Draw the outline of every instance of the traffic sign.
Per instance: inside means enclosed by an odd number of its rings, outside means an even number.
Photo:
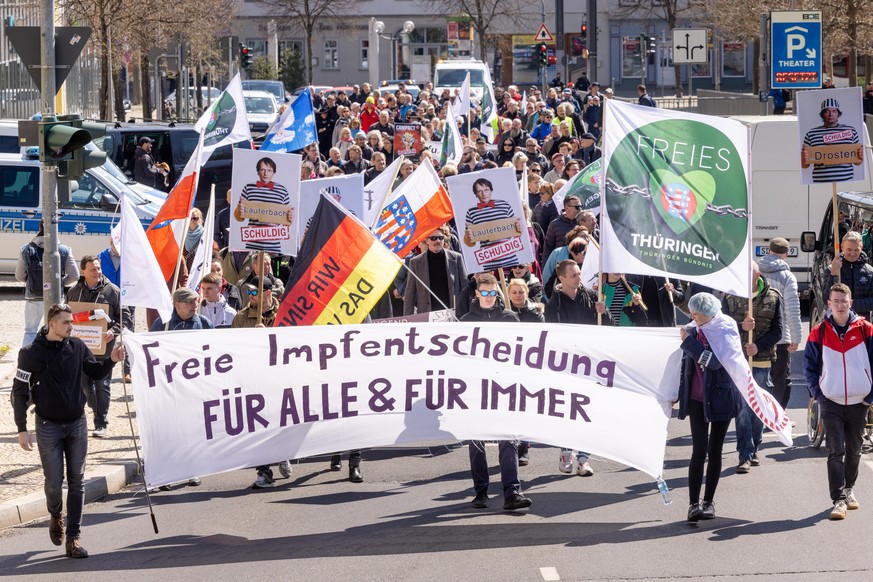
[[[672,38],[673,64],[702,64],[708,62],[709,51],[707,47],[708,29],[672,29]]]
[[[551,33],[547,28],[545,23],[543,23],[535,36],[534,40],[538,42],[552,42],[554,39]]]
[[[821,84],[822,56],[822,11],[771,11],[771,88],[792,89],[819,88]]]
[[[58,92],[82,51],[91,33],[91,28],[85,27],[55,27],[55,84]],[[13,26],[4,30],[36,86],[41,90],[41,66],[40,27],[19,27]]]

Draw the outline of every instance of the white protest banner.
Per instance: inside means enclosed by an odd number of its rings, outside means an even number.
[[[446,179],[458,229],[462,232],[462,251],[468,272],[475,273],[534,261],[533,247],[527,229],[514,168],[499,168],[450,176]]]
[[[362,219],[365,215],[365,206],[363,178],[362,172],[348,175],[301,181],[300,185],[299,240],[302,240],[309,226],[309,222],[314,214],[322,191],[326,193],[348,210],[357,218]]]
[[[231,250],[244,251],[256,250],[285,255],[296,255],[298,246],[298,227],[300,219],[300,170],[302,163],[302,156],[274,151],[268,152],[235,148],[233,152],[233,173],[229,246]]]
[[[433,440],[526,440],[576,449],[607,457],[655,476],[661,475],[672,400],[677,398],[680,363],[679,338],[674,329],[629,329],[587,326],[584,334],[575,326],[457,322],[440,323],[294,327],[124,334],[125,346],[131,355],[133,384],[144,456],[146,485],[150,487],[236,469],[345,450]]]
[[[864,117],[862,91],[859,86],[811,91],[797,91],[796,100],[800,146],[799,162],[801,169],[801,183],[806,185],[818,183],[841,182],[864,180],[866,175],[864,149]]]
[[[737,120],[653,108],[607,100],[603,153],[604,196],[600,221],[601,269],[607,273],[628,273],[675,278],[698,283],[730,294],[748,297],[750,289],[750,241],[751,213],[749,179],[749,129]]]

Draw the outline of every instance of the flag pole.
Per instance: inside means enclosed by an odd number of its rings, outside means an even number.
[[[266,273],[264,264],[265,252],[261,249],[258,253],[258,260],[261,271],[261,275],[259,276],[258,297],[258,325],[263,324],[263,299],[264,281]]]
[[[390,196],[394,188],[394,184],[405,156],[401,155],[399,158],[399,162],[394,169],[388,189],[380,202],[379,211],[379,215],[381,215],[381,211],[384,209],[385,203]],[[376,224],[368,225],[371,231],[375,228]],[[377,220],[378,223],[378,217]]]
[[[832,182],[832,206],[833,222],[834,244],[834,257],[837,258],[840,252],[839,227],[839,215],[836,182]],[[837,274],[837,282],[841,284],[841,269]]]
[[[503,292],[505,301],[508,308],[509,300],[507,282],[505,276],[504,270],[503,266],[498,268],[499,279],[502,291]]]
[[[752,272],[751,265],[754,260],[751,237],[753,216],[751,204],[747,202],[747,213],[748,217],[747,237],[748,257],[749,263],[748,270],[749,276],[747,289],[749,293],[748,304],[748,311],[747,316],[752,318],[754,291],[752,286],[757,284],[757,280],[752,281]],[[751,162],[751,126],[747,127],[747,134],[748,176],[751,177],[752,173]],[[748,343],[752,343],[754,329],[747,331]],[[747,200],[749,200],[749,194],[751,191],[751,184],[747,179]],[[753,356],[747,356],[750,369],[753,363]]]
[[[172,284],[170,290],[171,296],[175,290],[178,283],[182,258],[187,234],[190,228],[190,210],[183,231],[175,268]],[[167,331],[169,326],[169,318],[164,324],[164,331]],[[168,228],[172,228],[172,223],[166,227]]]
[[[214,213],[215,195],[215,184],[213,183],[210,188],[210,208],[207,214]],[[200,266],[203,271],[207,266],[211,266],[212,253],[208,251],[204,250],[204,264]],[[196,312],[199,316],[201,314],[202,306],[202,294],[198,300]],[[207,240],[202,243],[211,248],[213,241]],[[202,236],[205,236],[206,229],[204,227]]]

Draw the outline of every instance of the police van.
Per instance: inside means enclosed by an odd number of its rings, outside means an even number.
[[[133,182],[112,162],[107,160],[102,166],[87,170],[79,180],[69,181],[58,180],[58,226],[60,242],[69,245],[77,259],[88,254],[98,254],[109,246],[110,229],[119,219],[118,204],[122,194],[134,203],[138,217],[145,228],[150,224],[166,198],[166,193]],[[42,165],[35,150],[30,152],[0,153],[0,275],[14,274],[21,246],[30,242],[37,233],[42,216]],[[92,142],[85,147],[96,148]]]

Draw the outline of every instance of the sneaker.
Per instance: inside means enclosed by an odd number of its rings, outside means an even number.
[[[852,488],[848,488],[845,490],[846,500],[846,505],[848,510],[856,510],[860,508],[860,504],[855,496]]]
[[[756,452],[755,454],[753,454],[750,460],[751,467],[752,466],[760,466],[761,462]]]
[[[100,428],[95,428],[95,429],[92,433],[92,437],[101,438],[105,438],[108,436],[106,427],[98,427]]]
[[[692,522],[697,522],[702,518],[703,514],[700,505],[697,503],[690,504],[687,516],[687,521]]]
[[[274,482],[271,476],[267,474],[263,473],[259,473],[255,482],[251,486],[252,489],[269,488],[274,487]]]
[[[840,499],[835,502],[832,511],[830,512],[829,519],[832,520],[841,520],[845,519],[847,511],[847,504],[846,500]]]
[[[573,464],[573,460],[572,451],[568,450],[562,450],[560,454],[559,461],[559,471],[566,474],[572,473]]]
[[[199,478],[193,478],[188,480],[187,485],[190,486],[200,486],[201,484],[201,479]]]
[[[752,465],[750,460],[747,459],[740,462],[735,473],[740,474],[748,474]]]
[[[593,476],[594,474],[593,469],[587,461],[578,465],[576,472],[578,476]]]
[[[519,466],[527,466],[529,463],[529,445],[525,444],[519,444],[518,451],[518,462]]]
[[[61,546],[64,540],[64,524],[63,515],[56,516],[50,516],[49,531],[50,539],[55,546]]]
[[[514,494],[505,499],[503,509],[509,511],[514,511],[530,507],[532,505],[532,501],[520,494]]]
[[[708,520],[714,519],[716,516],[714,507],[714,503],[711,501],[704,501],[701,506],[702,515],[701,519]]]
[[[474,508],[480,509],[487,508],[489,499],[487,493],[481,493],[477,495],[471,503]]]
[[[72,558],[88,558],[88,553],[79,543],[78,538],[69,538],[66,543],[66,556]]]
[[[289,478],[292,473],[292,469],[291,464],[289,460],[285,460],[279,463],[278,468],[279,472],[283,478]]]

